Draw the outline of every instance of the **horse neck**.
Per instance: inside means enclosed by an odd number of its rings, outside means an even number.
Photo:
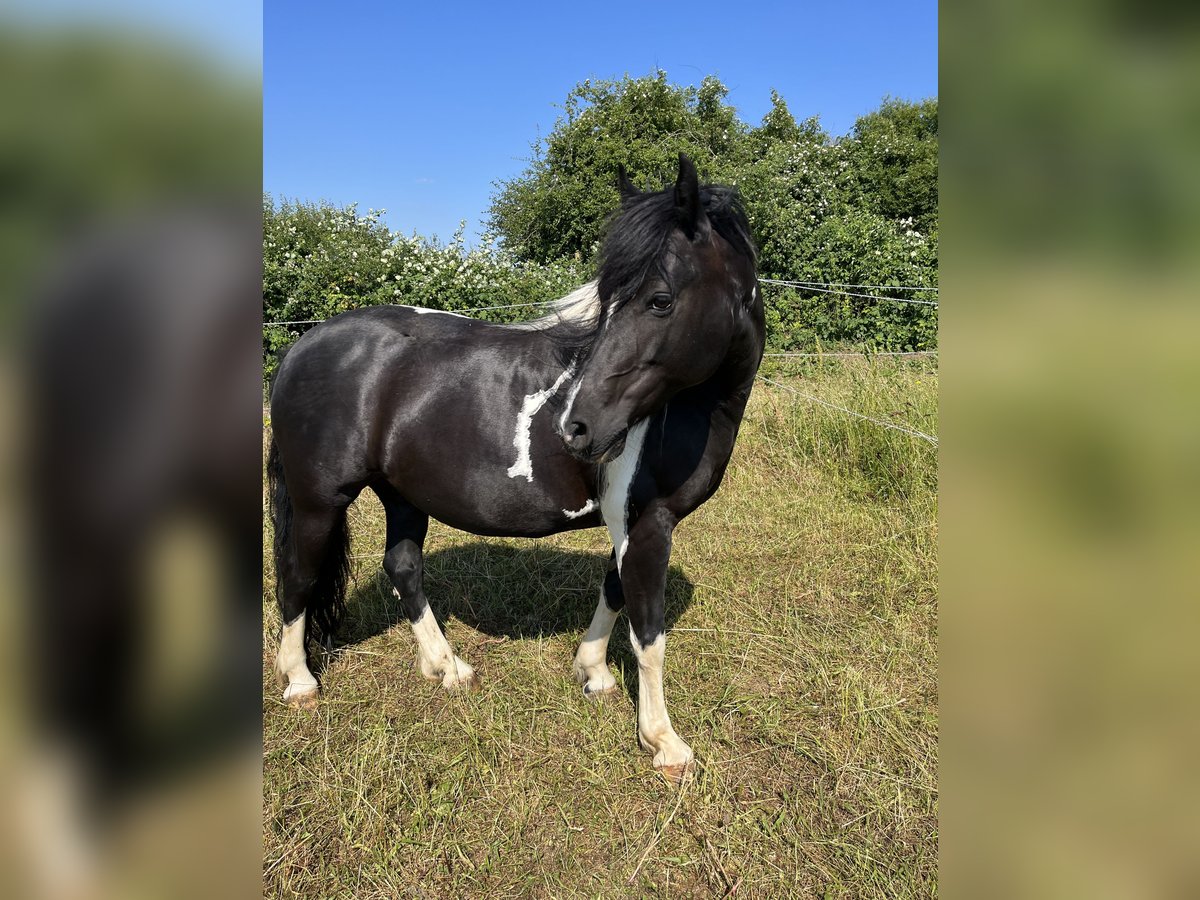
[[[737,331],[725,359],[715,377],[719,382],[719,389],[731,399],[738,399],[743,407],[748,398],[761,361],[765,343],[765,326],[760,313],[757,317],[751,316],[744,326]]]
[[[543,379],[548,376],[552,379],[567,369],[578,369],[578,363],[564,360],[564,349],[561,343],[540,330],[526,330],[518,331],[514,329],[512,337],[520,343],[520,351],[516,358],[516,364],[535,382]]]
[[[764,346],[763,329],[748,327],[739,330],[731,343],[730,348],[718,369],[708,380],[684,392],[691,402],[711,411],[722,410],[729,419],[735,422],[739,422],[749,398]]]

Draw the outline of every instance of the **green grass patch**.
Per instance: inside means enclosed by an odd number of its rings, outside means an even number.
[[[936,448],[918,439],[840,414],[759,382],[723,487],[676,532],[668,589],[667,699],[674,726],[697,753],[698,776],[682,788],[672,788],[656,775],[635,737],[636,668],[622,616],[608,654],[623,693],[601,705],[587,702],[571,676],[572,657],[592,612],[609,547],[602,529],[533,541],[478,538],[434,524],[427,545],[427,593],[457,652],[478,670],[485,687],[475,695],[445,694],[414,671],[415,643],[381,572],[383,512],[369,493],[351,509],[356,575],[342,647],[322,661],[322,708],[308,715],[283,707],[271,671],[279,625],[269,564],[264,601],[264,888],[269,896],[442,897],[726,897],[931,897],[937,893]],[[936,376],[922,363],[826,362],[767,373],[799,390],[874,416],[889,416],[936,435]]]

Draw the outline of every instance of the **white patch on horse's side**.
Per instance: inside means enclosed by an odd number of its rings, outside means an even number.
[[[616,554],[617,567],[619,573],[628,542],[627,526],[629,494],[640,461],[649,420],[644,419],[629,429],[624,449],[619,457],[603,466],[601,474],[601,488],[600,506],[603,519],[609,530]]]
[[[686,766],[693,758],[693,751],[677,734],[671,724],[665,703],[663,684],[663,669],[665,654],[665,634],[661,634],[648,646],[642,647],[631,625],[630,630],[630,642],[638,663],[639,674],[638,705],[637,711],[639,740],[643,747],[654,752],[654,763],[655,768]]]
[[[524,476],[529,482],[533,481],[532,465],[530,453],[531,429],[533,417],[558,390],[564,382],[570,378],[573,373],[573,366],[562,373],[550,388],[525,396],[522,408],[518,416],[513,443],[518,452],[517,461],[506,471],[509,478]]]
[[[448,311],[412,306],[407,306],[407,308],[418,314],[438,314],[452,316],[467,319],[472,317]]]
[[[561,323],[568,322],[584,325],[594,324],[598,320],[600,309],[597,281],[590,281],[563,297],[548,305],[546,313],[532,320],[512,324],[508,327],[519,329],[534,330]]]
[[[610,609],[606,601],[604,589],[602,584],[598,604],[589,628],[578,649],[573,668],[576,679],[583,687],[585,694],[592,695],[606,693],[616,688],[615,680],[607,664],[607,649],[612,630],[619,613]]]
[[[559,428],[561,432],[565,433],[569,416],[572,410],[573,405],[582,385],[582,377],[574,383],[567,397],[562,414],[559,421]]]
[[[572,511],[564,508],[562,511],[565,516],[570,519],[576,519],[594,511],[598,508],[595,500],[589,499],[583,507],[578,510]]]
[[[460,685],[469,685],[477,680],[473,668],[454,654],[427,603],[420,619],[411,625],[418,644],[418,665],[423,675],[430,680],[440,680],[443,687],[448,689]],[[400,599],[399,592],[393,589],[393,593]]]
[[[308,668],[305,647],[305,635],[306,615],[302,612],[297,618],[283,627],[279,649],[276,659],[276,673],[288,682],[283,695],[284,702],[289,702],[317,691],[317,681]]]

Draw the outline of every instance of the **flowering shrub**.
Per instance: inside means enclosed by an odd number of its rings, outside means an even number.
[[[540,311],[532,304],[560,298],[590,278],[583,264],[571,259],[540,265],[515,260],[486,235],[476,249],[465,248],[462,227],[447,244],[391,232],[381,220],[382,210],[359,214],[356,207],[277,203],[270,196],[264,198],[263,257],[264,346],[268,375],[274,368],[278,351],[312,326],[305,320],[322,320],[347,310],[373,305],[393,303],[456,311],[488,306],[523,306],[477,313],[490,321],[507,322],[530,318]],[[271,322],[297,322],[273,327]]]

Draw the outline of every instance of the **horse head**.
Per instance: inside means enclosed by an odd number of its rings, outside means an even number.
[[[630,427],[660,411],[677,392],[710,380],[735,352],[761,355],[761,301],[757,287],[754,249],[737,193],[733,188],[699,184],[695,166],[681,153],[675,186],[656,192],[638,192],[621,171],[621,207],[612,219],[602,248],[598,287],[600,310],[596,332],[569,389],[558,429],[570,453],[588,462],[606,462],[621,454]]]

